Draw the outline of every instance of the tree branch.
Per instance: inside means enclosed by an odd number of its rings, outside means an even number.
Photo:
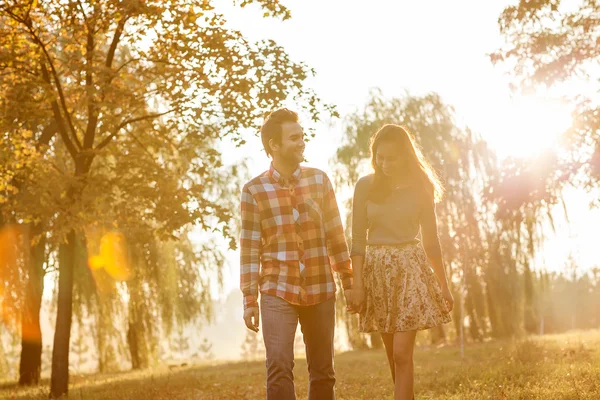
[[[46,58],[50,67],[52,74],[52,78],[54,79],[61,104],[65,114],[65,118],[71,131],[74,142],[81,150],[82,146],[77,136],[71,117],[69,113],[64,94],[58,75],[51,58],[46,48],[46,47],[33,28],[33,24],[31,19],[26,19],[24,20],[5,7],[2,9],[15,21],[25,26],[36,44],[40,47]],[[47,69],[45,74],[48,74]]]
[[[144,152],[148,154],[152,160],[156,163],[154,156],[143,144],[133,133],[129,133],[132,137],[144,151]]]
[[[115,70],[115,74],[117,74],[122,69],[131,63],[140,61],[143,59],[139,58],[133,58],[128,60],[121,65]]]
[[[165,112],[146,115],[130,119],[124,121],[116,127],[114,131],[97,146],[95,150],[100,150],[108,145],[113,138],[118,134],[121,129],[128,125],[133,123],[157,118],[175,111],[176,110],[170,110]]]
[[[90,24],[86,21],[88,31],[87,33],[86,54],[86,94],[88,106],[88,122],[83,141],[83,149],[91,149],[93,146],[98,120],[98,112],[96,103],[94,99],[93,70],[94,40],[94,33]],[[81,7],[83,13],[83,7],[79,1]]]
[[[115,31],[115,34],[112,41],[107,54],[106,62],[105,64],[107,68],[111,68],[115,55],[117,47],[124,29],[125,24],[128,18],[126,15],[124,18],[120,20]]]
[[[48,145],[50,141],[55,134],[58,130],[56,121],[52,121],[48,126],[44,128],[36,146],[38,150],[43,146]]]
[[[52,108],[56,125],[66,147],[68,151],[71,155],[73,159],[76,159],[78,153],[77,149],[71,141],[68,135],[64,122],[63,118],[60,111],[60,107],[55,99],[51,103]],[[42,62],[42,67],[41,65],[43,79],[50,85],[50,77],[46,66]]]
[[[88,29],[88,31],[92,31],[91,30],[89,23],[88,18],[83,7],[83,5],[81,2],[81,0],[78,0],[78,4],[84,19],[86,26]]]

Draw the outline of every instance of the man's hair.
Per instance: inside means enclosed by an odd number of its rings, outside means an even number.
[[[282,124],[286,122],[298,123],[298,115],[297,113],[286,108],[281,108],[269,114],[266,118],[261,128],[261,137],[263,146],[268,156],[272,156],[271,150],[268,142],[272,139],[276,143],[281,143]]]

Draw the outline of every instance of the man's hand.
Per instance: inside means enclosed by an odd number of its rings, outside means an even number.
[[[244,317],[243,317],[247,328],[255,332],[258,332],[260,316],[259,318],[259,308],[257,307],[251,307],[244,310]]]

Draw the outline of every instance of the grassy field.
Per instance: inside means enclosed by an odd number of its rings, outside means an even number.
[[[548,400],[571,399],[600,399],[600,331],[591,331],[510,341],[494,341],[466,346],[464,360],[460,356],[460,349],[454,346],[435,348],[420,347],[415,354],[417,399],[453,399],[457,400],[484,399],[533,399]],[[115,400],[120,399],[166,400],[261,399],[265,394],[265,378],[264,361],[223,364],[190,366],[159,370],[71,378],[70,399],[98,400],[103,399]],[[392,383],[383,351],[362,351],[344,353],[336,356],[337,384],[337,399],[393,399]],[[47,381],[43,387],[20,389],[9,383],[0,387],[0,399],[47,399]],[[297,399],[306,399],[308,379],[305,360],[298,359],[295,366]]]

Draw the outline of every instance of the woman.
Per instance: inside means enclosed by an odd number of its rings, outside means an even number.
[[[353,310],[360,310],[360,331],[365,332],[379,332],[382,336],[395,386],[395,399],[413,399],[413,350],[417,331],[434,327],[451,321],[450,312],[453,307],[453,298],[449,289],[441,254],[434,203],[442,198],[443,190],[438,178],[429,164],[423,157],[410,134],[402,126],[387,124],[371,137],[371,163],[375,173],[361,178],[356,184],[353,202],[352,229],[352,262],[355,280]]]

